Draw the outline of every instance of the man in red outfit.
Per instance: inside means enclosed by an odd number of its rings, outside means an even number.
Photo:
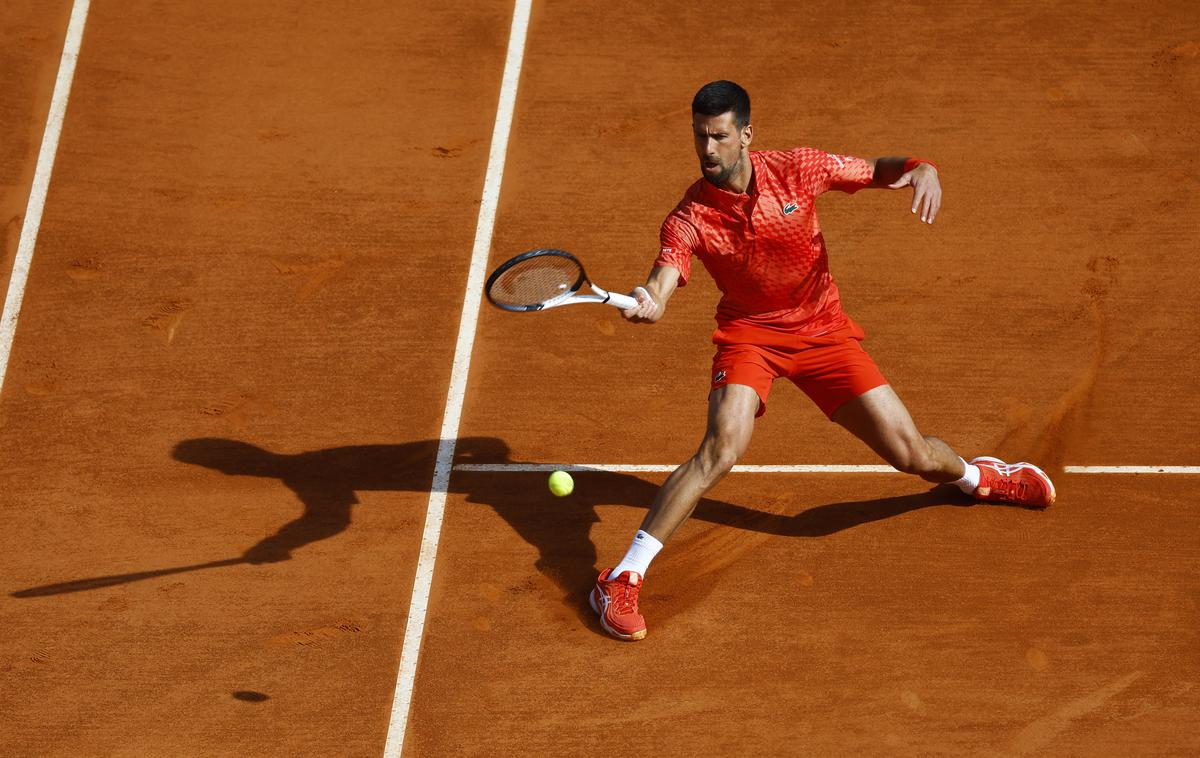
[[[647,628],[638,608],[638,595],[648,564],[695,507],[700,498],[730,470],[748,446],[756,416],[763,415],[773,380],[782,376],[800,387],[830,419],[853,433],[896,469],[936,483],[952,483],[978,499],[1044,507],[1055,501],[1054,485],[1042,470],[1028,463],[1007,464],[991,456],[964,461],[943,440],[921,434],[901,401],[861,345],[865,332],[843,312],[814,207],[817,196],[831,189],[852,193],[864,188],[913,188],[912,212],[931,225],[940,209],[941,191],[936,165],[919,158],[887,157],[869,161],[804,147],[786,151],[749,151],[753,136],[748,93],[734,82],[716,81],[701,87],[692,102],[694,142],[702,174],[662,224],[660,251],[646,284],[634,292],[639,304],[623,314],[632,323],[653,323],[661,319],[674,292],[688,282],[693,255],[703,263],[724,295],[718,306],[707,431],[697,453],[675,470],[663,485],[622,562],[601,572],[589,599],[607,633],[624,640],[643,639]]]

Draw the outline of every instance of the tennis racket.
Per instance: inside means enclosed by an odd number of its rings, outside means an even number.
[[[634,297],[606,291],[589,280],[580,261],[568,252],[557,249],[535,249],[523,253],[501,264],[489,277],[486,283],[486,296],[493,305],[506,310],[518,312],[537,311],[577,303],[605,303],[624,310],[636,307],[638,303]],[[577,294],[586,283],[595,294]]]

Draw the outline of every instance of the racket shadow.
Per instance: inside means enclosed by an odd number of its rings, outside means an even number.
[[[171,575],[246,564],[278,563],[292,559],[298,549],[344,532],[351,524],[353,506],[358,503],[357,492],[374,490],[397,491],[429,491],[439,440],[426,440],[400,444],[347,446],[292,454],[275,453],[244,441],[218,438],[203,438],[180,441],[171,451],[171,457],[178,462],[215,470],[230,476],[246,476],[276,479],[293,492],[304,508],[300,516],[282,525],[275,533],[244,550],[239,556],[190,565],[161,568],[58,582],[11,592],[13,598],[33,598],[106,588]],[[466,459],[481,455],[491,459],[508,456],[508,446],[495,438],[464,438],[458,443]]]

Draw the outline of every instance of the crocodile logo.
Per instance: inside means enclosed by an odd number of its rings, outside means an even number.
[[[794,212],[798,209],[798,205],[794,202],[790,202],[783,207],[782,212],[784,216],[789,215]]]

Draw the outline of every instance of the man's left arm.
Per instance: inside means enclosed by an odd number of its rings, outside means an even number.
[[[940,208],[942,194],[936,166],[930,162],[922,159],[902,157],[882,157],[875,160],[872,182],[868,186],[878,188],[900,189],[905,186],[912,186],[914,190],[911,211],[916,214],[920,210],[920,221],[932,224]]]

